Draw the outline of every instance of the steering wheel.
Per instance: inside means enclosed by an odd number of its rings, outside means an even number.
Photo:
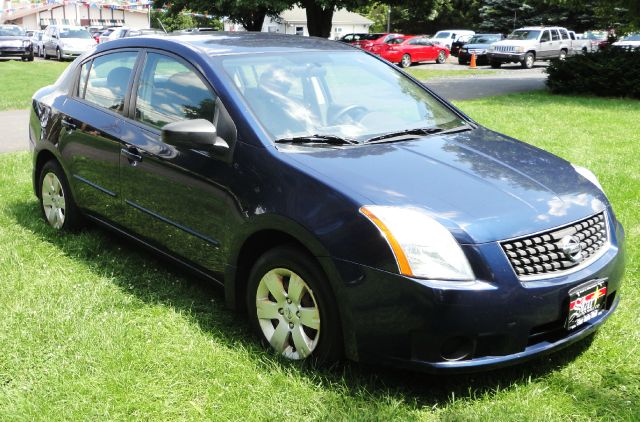
[[[370,112],[366,107],[356,104],[352,104],[339,109],[331,119],[330,124],[336,124],[340,122],[345,116],[350,116],[352,120],[357,121],[361,120],[364,116]]]

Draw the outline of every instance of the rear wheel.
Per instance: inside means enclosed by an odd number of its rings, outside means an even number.
[[[526,53],[526,54],[522,61],[521,62],[521,67],[526,69],[530,69],[533,68],[534,63],[535,59],[534,55],[531,53]]]
[[[62,56],[61,52],[59,48],[57,48],[56,51],[56,57],[58,61],[62,61]]]
[[[317,360],[321,362],[336,360],[342,355],[342,337],[337,308],[324,273],[314,259],[290,246],[282,246],[267,252],[258,259],[251,272],[247,293],[247,303],[250,322],[263,343],[269,346],[278,354],[292,360]]]
[[[409,54],[404,54],[401,59],[401,60],[400,64],[402,68],[406,68],[410,67],[412,62],[411,58]]]
[[[442,64],[445,63],[446,59],[446,54],[444,50],[440,51],[436,60],[436,61],[438,64]]]
[[[502,68],[501,67],[501,62],[495,61],[491,61],[490,64],[491,68],[496,69]]]
[[[559,59],[561,60],[565,60],[567,55],[567,51],[565,50],[561,50],[559,55]]]
[[[73,199],[67,180],[61,167],[56,161],[51,160],[44,165],[40,173],[39,180],[39,194],[41,209],[44,219],[50,226],[57,230],[68,231],[76,229],[81,225],[81,215]]]

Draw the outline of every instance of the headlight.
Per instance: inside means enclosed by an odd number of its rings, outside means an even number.
[[[479,54],[486,54],[487,50],[485,49],[483,49],[479,51]]]
[[[520,46],[516,47],[515,47],[514,51],[518,53],[520,53],[524,52],[524,47]]]
[[[23,40],[22,43],[22,44],[24,47],[28,47],[31,43],[31,42],[27,40]]]
[[[599,189],[603,192],[605,192],[604,191],[595,174],[588,169],[580,166],[574,165],[572,164],[574,170],[593,184]]]
[[[491,45],[488,49],[489,51],[493,51],[495,50],[495,46],[493,45]]]
[[[385,238],[394,255],[401,274],[413,277],[446,280],[456,280],[469,281],[475,278],[469,263],[460,246],[449,231],[421,209],[404,207],[388,206],[372,206],[362,206],[359,211],[370,220],[380,231]]]
[[[462,53],[463,52],[467,52],[467,49],[465,48],[461,48]]]

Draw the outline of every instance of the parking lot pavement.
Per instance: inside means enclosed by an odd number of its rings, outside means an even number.
[[[501,77],[489,77],[446,79],[431,79],[423,83],[428,87],[444,98],[450,100],[457,100],[474,99],[520,92],[546,89],[545,80],[546,76],[536,77],[506,78]]]
[[[9,111],[0,112],[0,127],[2,131],[0,135],[0,153],[6,152],[21,151],[27,150],[29,146],[28,137],[28,132],[29,110],[15,110]]]

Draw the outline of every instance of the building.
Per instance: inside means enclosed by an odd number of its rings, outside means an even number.
[[[6,7],[9,2],[5,2],[3,12],[0,16],[0,23],[15,24],[25,28],[34,30],[46,28],[49,24],[91,26],[126,26],[134,28],[149,28],[149,17],[147,8],[136,9],[107,5],[83,3],[51,4],[42,5],[36,4],[29,5],[19,4],[16,8]]]
[[[279,17],[273,18],[267,17],[263,23],[262,32],[269,32],[309,36],[305,9],[294,7],[295,8],[282,12]],[[339,38],[348,33],[369,33],[369,27],[374,23],[363,16],[345,9],[340,9],[335,11],[332,20],[331,39]],[[224,27],[224,31],[245,31],[244,27],[225,20]]]

